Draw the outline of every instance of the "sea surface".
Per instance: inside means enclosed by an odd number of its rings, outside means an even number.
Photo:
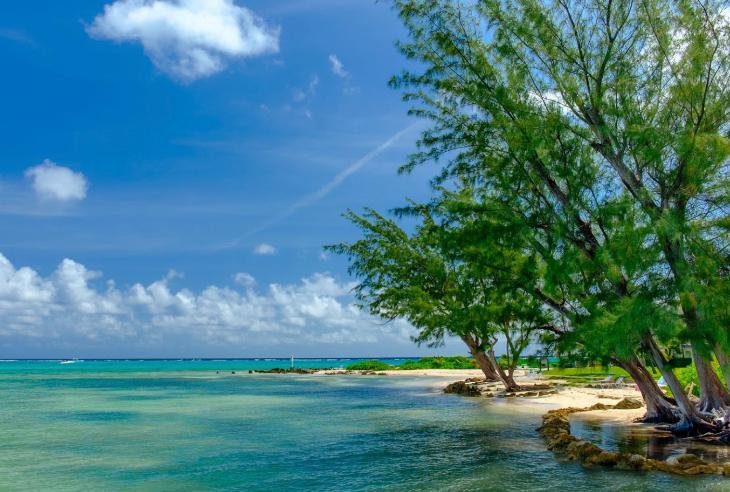
[[[485,401],[440,393],[447,379],[404,376],[326,376],[249,374],[247,370],[289,366],[290,360],[148,361],[78,361],[67,365],[56,361],[0,361],[0,491],[51,490],[55,491],[138,490],[202,491],[213,490],[361,490],[634,491],[730,490],[730,481],[720,477],[684,478],[652,473],[633,473],[587,468],[555,458],[536,433],[542,409],[513,401]],[[297,367],[344,366],[351,360],[295,360]]]

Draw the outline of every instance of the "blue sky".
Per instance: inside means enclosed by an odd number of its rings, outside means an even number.
[[[408,325],[384,326],[353,310],[347,291],[351,286],[344,259],[322,256],[322,245],[355,237],[356,232],[339,216],[343,211],[368,206],[385,210],[428,195],[429,169],[398,177],[395,170],[413,148],[420,124],[408,117],[399,93],[387,87],[387,80],[405,66],[393,43],[405,34],[389,4],[362,0],[293,0],[267,1],[197,0],[37,1],[5,2],[0,9],[1,100],[0,251],[5,259],[0,277],[0,357],[260,356],[413,355],[430,352],[408,342]],[[455,343],[436,352],[463,352]]]

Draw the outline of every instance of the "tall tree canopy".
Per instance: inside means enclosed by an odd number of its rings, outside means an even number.
[[[727,4],[719,1],[623,0],[483,0],[475,2],[452,2],[444,0],[399,0],[394,3],[410,32],[410,40],[399,47],[422,68],[394,77],[393,85],[404,89],[406,99],[413,102],[413,114],[433,121],[405,170],[432,160],[445,160],[441,182],[455,176],[471,180],[480,188],[481,199],[528,229],[529,248],[541,257],[542,281],[537,287],[545,303],[571,317],[574,330],[605,333],[612,354],[631,360],[639,350],[648,351],[665,373],[683,415],[684,428],[696,426],[700,418],[673,376],[658,342],[689,341],[701,384],[700,412],[724,408],[730,397],[710,366],[713,351],[727,363],[728,338],[727,307],[728,232],[730,129],[730,30]]]

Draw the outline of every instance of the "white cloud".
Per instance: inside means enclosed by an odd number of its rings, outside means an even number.
[[[329,55],[329,60],[331,67],[332,72],[336,75],[341,78],[346,78],[350,75],[344,68],[343,64],[335,54]]]
[[[4,39],[18,43],[29,45],[35,45],[35,42],[32,37],[22,30],[5,28],[0,28],[0,38]]]
[[[256,281],[254,277],[248,273],[244,272],[240,272],[235,274],[233,278],[235,282],[246,287],[251,287],[255,285]]]
[[[316,94],[319,83],[319,78],[317,74],[314,74],[310,80],[310,81],[305,89],[300,89],[298,88],[294,90],[293,97],[294,102],[300,103],[305,101],[311,98]]]
[[[105,6],[103,13],[97,16],[87,30],[90,36],[99,39],[108,39],[121,42],[129,41],[140,42],[151,60],[160,70],[184,82],[188,82],[212,75],[224,69],[229,59],[250,57],[278,52],[279,30],[266,25],[264,21],[248,9],[235,4],[233,0],[118,0]]]
[[[265,243],[261,243],[254,248],[253,253],[257,255],[274,255],[277,251],[275,247],[269,244]]]
[[[26,170],[25,176],[31,180],[33,188],[38,196],[44,199],[48,199],[62,201],[68,201],[81,200],[85,198],[88,186],[85,176],[68,168],[58,165],[46,158],[42,163]]]
[[[169,276],[146,285],[136,283],[125,289],[117,288],[113,282],[97,287],[102,275],[71,259],[64,259],[53,273],[44,278],[29,267],[16,268],[0,253],[0,343],[8,337],[41,339],[45,342],[86,339],[102,341],[125,340],[136,342],[173,340],[182,337],[187,340],[215,345],[238,344],[242,346],[288,344],[317,346],[321,343],[347,344],[397,341],[407,347],[412,330],[404,321],[385,326],[353,306],[350,294],[353,284],[340,282],[328,274],[317,273],[294,284],[270,284],[267,289],[254,290],[253,277],[244,273],[235,274],[236,281],[245,285],[244,291],[211,285],[196,293],[187,289],[173,290],[168,283]]]

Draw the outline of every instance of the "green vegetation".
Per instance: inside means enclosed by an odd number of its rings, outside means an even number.
[[[399,366],[399,369],[405,370],[424,369],[473,369],[478,367],[473,358],[461,356],[454,356],[452,357],[430,357],[422,358],[416,361],[410,360]]]
[[[402,364],[394,366],[378,360],[369,360],[359,362],[346,366],[346,370],[361,371],[409,370],[426,369],[474,369],[478,367],[474,359],[469,357],[461,356],[450,356],[446,357],[440,356],[434,357],[427,357],[416,360],[408,360]]]
[[[700,396],[700,383],[697,371],[694,365],[684,367],[674,370],[683,388],[688,388],[693,382],[692,391],[693,396]],[[718,363],[713,363],[714,372],[721,381],[725,382],[724,377]],[[671,394],[671,390],[667,393]]]
[[[710,414],[730,406],[730,391],[718,374],[730,375],[730,120],[730,25],[722,0],[691,2],[676,0],[574,0],[567,2],[524,0],[483,0],[475,3],[444,0],[393,0],[409,35],[399,46],[412,68],[392,78],[391,85],[401,91],[413,114],[429,123],[402,172],[436,162],[442,168],[433,182],[433,196],[425,203],[410,202],[391,219],[373,210],[345,215],[363,233],[360,240],[329,247],[350,259],[350,272],[360,279],[355,293],[361,306],[382,319],[406,318],[418,331],[415,342],[439,346],[445,336],[460,336],[487,377],[498,378],[510,389],[516,386],[512,373],[527,345],[541,342],[544,354],[567,355],[564,365],[601,363],[619,366],[638,384],[647,405],[646,420],[672,422],[680,416],[675,432],[700,433],[712,427]],[[662,374],[676,400],[671,402],[657,386],[647,360]],[[683,387],[696,379],[700,402],[691,401]],[[504,361],[497,361],[493,349],[499,339],[507,347]],[[691,352],[693,365],[669,355]],[[406,229],[396,221],[404,215],[411,219]]]
[[[573,377],[596,378],[604,378],[608,375],[630,377],[630,375],[624,370],[618,367],[592,366],[594,367],[570,368],[552,368],[548,371],[543,371],[543,374],[550,376],[563,377]]]
[[[345,369],[355,371],[382,371],[389,370],[397,368],[379,360],[369,360],[355,363],[347,366]]]

